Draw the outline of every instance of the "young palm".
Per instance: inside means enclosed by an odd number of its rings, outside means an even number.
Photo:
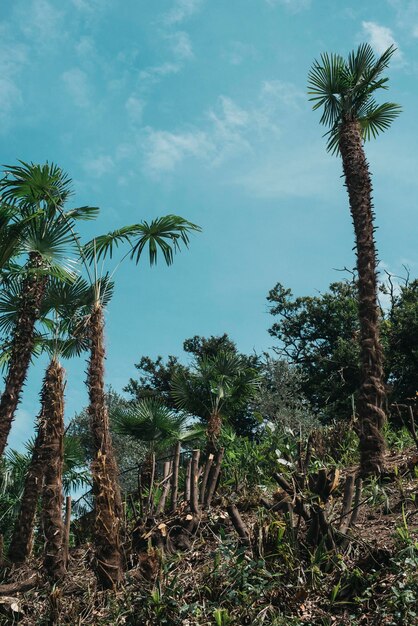
[[[104,339],[104,304],[103,299],[106,289],[96,289],[96,297],[91,312],[89,325],[90,353],[87,375],[87,384],[89,392],[89,411],[94,456],[92,464],[93,491],[95,506],[95,526],[94,533],[96,574],[100,584],[104,588],[116,587],[121,583],[123,574],[120,540],[121,524],[123,510],[118,478],[117,464],[113,450],[109,425],[109,418],[105,398],[104,363],[105,358]],[[150,265],[157,263],[158,251],[162,254],[167,265],[171,265],[176,251],[180,250],[181,244],[188,245],[190,232],[200,230],[197,226],[177,216],[170,215],[151,221],[125,227],[94,239],[83,248],[83,259],[97,267],[98,261],[114,254],[116,248],[121,244],[126,244],[128,249],[115,269],[128,256],[138,264],[144,251],[148,246]]]
[[[355,234],[357,257],[359,312],[360,317],[362,377],[357,406],[361,431],[360,435],[361,469],[363,473],[379,473],[382,468],[385,443],[381,432],[385,419],[384,406],[385,390],[383,381],[382,352],[379,336],[379,312],[377,300],[377,259],[374,234],[371,176],[363,147],[364,141],[373,138],[388,128],[401,111],[401,106],[390,102],[378,104],[374,98],[375,91],[387,88],[388,77],[381,77],[396,50],[392,45],[377,59],[370,45],[362,43],[357,51],[350,54],[347,60],[336,54],[322,54],[320,61],[315,61],[309,74],[308,87],[315,109],[323,108],[320,122],[329,128],[327,150],[341,155]]]
[[[201,357],[197,359],[194,370],[191,374],[182,372],[178,372],[174,377],[172,383],[172,395],[180,409],[184,409],[206,421],[207,425],[208,452],[213,452],[217,447],[217,443],[221,430],[223,421],[227,420],[229,411],[232,407],[236,408],[245,405],[253,396],[259,384],[259,377],[256,371],[248,366],[239,355],[229,351],[221,351],[211,357]]]
[[[4,452],[14,416],[26,378],[34,345],[35,327],[49,278],[54,276],[64,280],[71,280],[75,277],[69,257],[77,252],[77,237],[74,230],[76,220],[96,217],[97,208],[85,207],[64,211],[64,205],[71,195],[71,181],[60,168],[52,164],[38,165],[22,163],[18,166],[8,166],[6,174],[0,182],[0,192],[3,220],[10,211],[9,221],[0,228],[0,256],[3,279],[2,289],[7,289],[7,275],[18,273],[24,280],[17,320],[11,333],[8,368],[5,380],[5,387],[0,400],[0,458]],[[7,239],[7,232],[14,234],[12,238]]]
[[[147,489],[151,489],[153,466],[155,457],[174,447],[177,442],[189,442],[201,438],[204,433],[203,428],[188,426],[191,416],[187,414],[175,412],[163,404],[160,400],[153,398],[148,398],[116,408],[111,414],[111,421],[114,431],[122,435],[127,435],[138,441],[145,443],[147,447],[147,455],[141,466],[141,485]]]

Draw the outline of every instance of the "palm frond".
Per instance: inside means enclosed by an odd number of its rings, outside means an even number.
[[[393,103],[385,103],[379,106],[372,97],[380,89],[387,89],[388,78],[380,76],[387,67],[397,48],[390,46],[377,60],[371,45],[363,42],[357,49],[349,54],[347,63],[338,55],[321,54],[320,62],[315,61],[309,73],[308,82],[310,100],[314,102],[313,109],[323,108],[320,123],[329,127],[329,131],[325,135],[327,139],[327,150],[334,154],[339,153],[339,136],[340,126],[344,120],[358,120],[362,127],[364,139],[370,139],[386,129],[399,114],[401,110],[400,106]]]
[[[154,220],[150,222],[145,221],[137,225],[137,231],[134,239],[131,257],[138,263],[145,248],[148,246],[149,254],[149,261],[151,266],[157,262],[158,255],[158,251],[161,252],[167,265],[171,265],[173,261],[174,253],[180,250],[180,244],[182,243],[187,247],[189,243],[189,236],[191,232],[201,232],[200,227],[190,222],[179,216],[170,214]]]
[[[98,215],[100,211],[99,207],[84,206],[76,208],[61,213],[61,219],[68,220],[82,220],[87,221],[95,219]]]
[[[141,441],[150,443],[157,444],[161,447],[168,446],[179,440],[184,433],[186,424],[190,418],[187,414],[181,413],[176,413],[167,407],[160,401],[154,398],[149,398],[124,406],[117,406],[111,412],[110,417],[112,426],[115,431],[122,435],[127,435]]]
[[[44,202],[51,212],[58,206],[62,206],[65,202],[72,194],[72,182],[68,175],[60,168],[53,163],[49,164],[48,162],[43,165],[19,161],[20,165],[16,166],[8,165],[4,166],[6,171],[4,177],[0,182],[0,193],[3,199],[11,204],[17,204],[21,206],[38,206]]]
[[[363,137],[366,141],[372,138],[376,138],[378,134],[388,129],[394,120],[398,117],[402,110],[401,106],[395,103],[385,103],[378,105],[374,102],[372,102],[364,115],[359,120],[362,130]]]

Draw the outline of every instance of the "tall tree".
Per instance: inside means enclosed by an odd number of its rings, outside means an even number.
[[[30,552],[37,504],[45,479],[43,515],[47,549],[46,565],[52,578],[59,578],[62,573],[62,553],[59,547],[62,536],[61,503],[64,432],[64,371],[58,359],[78,356],[88,347],[83,321],[91,303],[92,291],[87,282],[79,277],[74,283],[65,283],[53,278],[49,283],[40,309],[40,321],[43,326],[44,333],[36,338],[38,348],[48,353],[50,361],[46,371],[41,392],[41,408],[36,427],[37,433],[27,474],[19,512],[15,524],[9,551],[9,559],[15,563],[24,563]],[[16,300],[9,291],[8,297],[0,298],[0,312],[7,312],[7,316],[2,318],[2,328],[12,323],[13,315],[17,315],[17,309],[13,310]]]
[[[89,392],[89,411],[94,455],[92,464],[93,489],[95,512],[94,542],[95,546],[95,566],[99,584],[104,588],[114,588],[120,584],[123,576],[120,537],[122,514],[122,502],[117,476],[117,465],[113,449],[109,425],[109,418],[106,401],[104,371],[105,350],[104,345],[104,310],[103,295],[107,290],[97,288],[95,300],[91,311],[89,324],[90,342],[90,356],[87,374],[87,384]],[[171,265],[176,251],[180,250],[181,244],[188,245],[190,232],[201,230],[197,226],[178,216],[168,215],[151,221],[125,227],[94,239],[84,247],[83,258],[92,262],[96,269],[99,260],[112,255],[117,247],[122,243],[128,244],[128,250],[121,260],[129,257],[138,264],[145,249],[148,248],[150,265],[155,265],[160,251],[167,265]]]
[[[322,54],[320,61],[315,61],[309,73],[308,86],[314,109],[323,108],[321,123],[329,127],[327,149],[341,155],[356,241],[361,354],[361,383],[357,406],[361,427],[360,441],[361,469],[364,474],[380,472],[382,468],[385,444],[381,431],[385,421],[384,405],[385,391],[383,380],[382,351],[379,336],[379,312],[377,300],[377,259],[374,235],[374,216],[372,202],[372,186],[370,173],[362,143],[387,129],[400,112],[399,105],[388,102],[379,105],[374,98],[375,91],[387,87],[388,77],[381,77],[396,49],[392,45],[379,58],[375,57],[373,50],[369,44],[361,44],[355,52],[350,53],[347,61],[338,54]]]
[[[97,214],[97,208],[83,207],[66,211],[63,207],[72,194],[72,181],[60,168],[53,164],[38,165],[22,163],[18,166],[7,166],[6,174],[0,181],[1,204],[5,210],[14,211],[7,229],[15,235],[9,240],[0,233],[0,258],[4,264],[1,269],[22,274],[24,282],[17,319],[11,334],[9,350],[10,354],[4,389],[0,401],[0,458],[4,452],[14,416],[26,378],[34,344],[35,325],[39,317],[39,312],[49,277],[55,276],[65,280],[73,280],[73,267],[69,258],[74,253],[77,246],[77,237],[74,230],[76,220],[94,218]],[[7,289],[7,283],[3,282],[3,288]]]

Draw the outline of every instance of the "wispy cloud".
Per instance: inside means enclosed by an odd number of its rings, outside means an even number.
[[[125,101],[125,108],[131,121],[135,123],[142,123],[143,112],[145,107],[145,101],[133,95],[132,95]]]
[[[255,47],[251,44],[247,44],[240,41],[231,41],[226,47],[221,56],[228,61],[232,65],[240,65],[247,59],[255,58],[257,54]]]
[[[7,129],[12,121],[14,114],[18,117],[19,113],[19,108],[23,103],[23,97],[20,85],[20,77],[22,72],[28,61],[28,48],[23,44],[15,41],[10,35],[7,29],[4,26],[0,28],[0,116],[2,130]]]
[[[172,51],[174,52],[175,57],[181,60],[187,60],[193,58],[193,49],[190,37],[186,32],[182,31],[177,31],[169,37],[171,44]]]
[[[189,18],[200,9],[203,4],[203,0],[175,0],[174,6],[168,12],[164,14],[163,18],[163,22],[167,25],[171,25],[178,24]]]
[[[58,9],[57,6],[47,0],[32,0],[29,5],[22,5],[18,7],[18,17],[19,27],[26,37],[36,40],[38,47],[48,47],[55,41],[64,36],[64,31],[62,27],[64,12]]]
[[[72,68],[62,74],[62,79],[67,91],[73,100],[75,105],[81,108],[85,108],[89,107],[91,101],[89,81],[86,73],[79,68]]]
[[[108,155],[101,155],[95,158],[87,158],[84,160],[83,167],[87,174],[91,175],[98,178],[110,172],[114,169],[114,162],[112,157]]]
[[[145,152],[146,170],[153,175],[169,171],[173,171],[178,164],[188,157],[207,158],[212,152],[214,148],[209,138],[205,132],[197,130],[193,130],[175,133],[166,131],[160,131],[149,128],[147,131],[147,139],[145,147]]]
[[[163,172],[172,171],[188,158],[192,157],[203,162],[209,167],[218,167],[228,160],[254,153],[255,146],[271,140],[273,135],[279,135],[281,131],[276,122],[280,115],[280,109],[285,109],[288,116],[299,111],[304,94],[294,85],[276,80],[266,81],[262,84],[257,98],[247,106],[240,105],[230,97],[223,95],[219,96],[215,104],[204,113],[203,122],[200,126],[189,126],[186,130],[162,131],[148,127],[144,141],[144,155],[145,171],[156,177]]]
[[[140,72],[139,78],[142,83],[142,87],[148,86],[156,83],[160,81],[162,77],[172,74],[176,74],[180,71],[181,67],[180,63],[167,62],[161,63],[163,64],[148,67]]]
[[[378,55],[381,54],[393,44],[397,49],[394,56],[394,57],[400,63],[403,59],[403,54],[398,45],[394,37],[391,29],[372,21],[363,21],[362,24],[363,32]]]
[[[310,4],[311,4],[311,0],[265,0],[269,6],[275,6],[279,5],[282,6],[291,12],[297,13],[302,10],[309,8]]]

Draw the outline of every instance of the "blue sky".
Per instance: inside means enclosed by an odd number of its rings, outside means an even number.
[[[390,91],[386,98],[401,103],[405,111],[389,132],[367,147],[374,182],[378,245],[383,268],[399,273],[404,263],[417,275],[416,237],[418,177],[417,119],[418,71],[418,1],[396,0],[343,3],[327,0],[65,0],[17,0],[0,4],[0,163],[13,163],[18,159],[37,162],[55,161],[73,177],[76,193],[74,205],[95,204],[103,209],[98,225],[85,227],[85,236],[167,213],[176,213],[199,224],[204,232],[193,237],[189,251],[177,256],[173,268],[124,265],[117,276],[116,294],[107,314],[107,381],[120,391],[141,355],[180,354],[182,342],[187,336],[229,333],[242,351],[265,350],[271,345],[266,294],[278,280],[299,294],[315,293],[342,276],[334,269],[354,265],[352,228],[338,159],[327,154],[318,115],[312,111],[306,95],[306,76],[313,59],[326,50],[346,54],[359,43],[368,40],[379,54],[394,41],[399,48],[390,71]],[[42,359],[33,367],[10,442],[17,447],[31,432],[44,365]],[[68,363],[67,418],[86,403],[84,361]]]

